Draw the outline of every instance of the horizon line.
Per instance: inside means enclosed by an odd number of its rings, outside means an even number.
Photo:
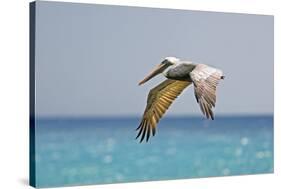
[[[135,118],[140,118],[143,116],[137,115],[107,115],[109,116],[103,115],[59,115],[57,116],[53,115],[43,116],[39,115],[41,116],[35,116],[35,119],[107,119],[105,118],[112,119],[116,119]],[[265,113],[263,114],[223,114],[215,115],[215,119],[217,117],[274,117],[274,113],[270,114],[271,113]],[[168,115],[162,118],[202,118],[206,118],[202,115]]]

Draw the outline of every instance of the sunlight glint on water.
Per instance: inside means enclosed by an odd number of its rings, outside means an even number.
[[[155,137],[148,142],[139,144],[135,139],[136,133],[135,129],[138,125],[139,119],[134,118],[66,119],[37,119],[36,124],[36,165],[38,186],[43,187],[66,185],[76,185],[142,181],[217,176],[266,173],[273,172],[273,116],[263,116],[253,117],[217,117],[215,121],[209,121],[202,118],[166,118],[161,121]]]

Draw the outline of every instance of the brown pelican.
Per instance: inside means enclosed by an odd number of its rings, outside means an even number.
[[[193,83],[194,89],[195,97],[198,103],[203,114],[208,119],[214,119],[214,114],[211,108],[215,107],[216,99],[216,88],[220,79],[224,79],[222,71],[218,69],[208,66],[204,64],[194,64],[188,61],[181,61],[177,58],[173,57],[166,57],[149,75],[139,82],[139,86],[143,84],[158,74],[162,73],[167,79],[149,91],[147,100],[147,104],[139,127],[135,130],[139,130],[136,139],[141,136],[140,141],[141,143],[145,137],[147,142],[152,132],[153,137],[156,131],[156,126],[160,119],[172,103],[181,93],[186,87]]]

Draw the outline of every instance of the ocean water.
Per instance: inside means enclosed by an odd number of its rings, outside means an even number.
[[[213,121],[206,120],[201,117],[193,117],[187,118],[179,117],[171,118],[167,117],[160,121],[156,135],[147,142],[140,143],[134,138],[137,134],[135,130],[141,119],[132,117],[124,118],[44,118],[36,120],[36,181],[38,187],[45,187],[112,183],[121,182],[130,182],[156,180],[177,179],[234,175],[269,173],[273,173],[273,116],[243,116],[239,117],[218,117]]]

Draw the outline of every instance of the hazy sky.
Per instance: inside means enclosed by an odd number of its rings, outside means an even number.
[[[219,85],[217,93],[217,104],[215,110],[215,115],[230,114],[273,114],[273,103],[273,16],[220,13],[196,11],[127,7],[36,1],[36,114],[40,116],[71,116],[142,115],[149,90],[166,78],[161,75],[142,86],[137,86],[138,82],[146,76],[150,70],[166,56],[175,56],[182,59],[210,65],[222,69],[226,77]],[[201,115],[200,110],[194,96],[193,86],[184,91],[168,111],[169,115]]]

